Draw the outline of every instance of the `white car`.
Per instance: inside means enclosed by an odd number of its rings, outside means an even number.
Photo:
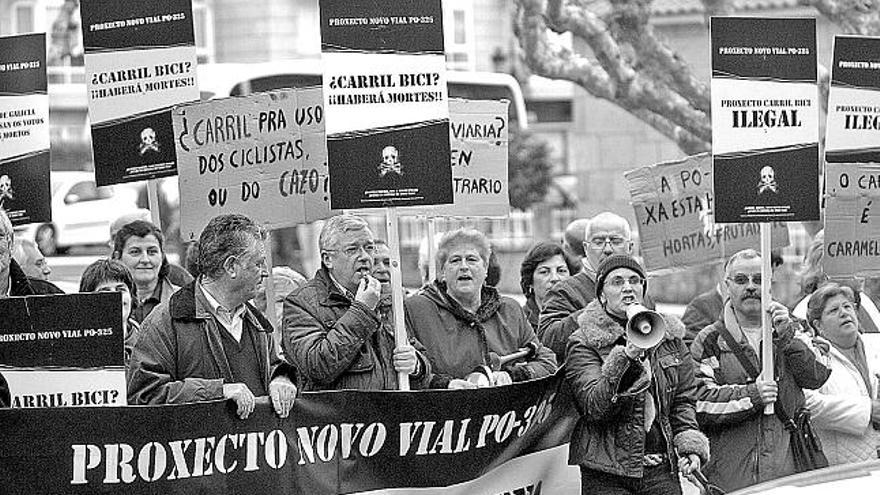
[[[67,171],[52,171],[51,176],[51,197],[52,223],[34,223],[15,227],[16,235],[33,240],[46,256],[62,253],[73,246],[102,244],[107,245],[110,239],[109,229],[111,222],[124,213],[137,209],[137,192],[134,188],[123,185],[97,187],[93,172]]]

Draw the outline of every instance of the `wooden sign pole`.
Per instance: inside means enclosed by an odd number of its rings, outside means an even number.
[[[399,236],[397,211],[395,207],[387,207],[386,212],[386,224],[387,240],[390,251],[391,288],[392,292],[392,303],[394,322],[395,347],[409,344],[405,326],[403,302],[403,292]],[[410,391],[409,374],[398,372],[398,389],[402,391]]]
[[[773,330],[768,310],[771,300],[770,288],[772,275],[771,266],[771,224],[763,221],[760,225],[762,263],[761,274],[762,328],[762,366],[761,379],[766,380],[774,380],[773,339]],[[765,415],[774,415],[774,404],[766,404],[764,411]]]

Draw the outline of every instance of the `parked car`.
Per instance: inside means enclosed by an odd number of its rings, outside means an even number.
[[[137,191],[125,185],[97,187],[93,173],[76,171],[52,171],[51,176],[51,196],[52,222],[23,225],[15,228],[16,235],[33,240],[46,256],[63,253],[74,246],[102,244],[106,245],[109,241],[109,226],[114,219],[126,212],[137,209]]]

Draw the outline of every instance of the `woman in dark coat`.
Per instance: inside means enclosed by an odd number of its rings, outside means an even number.
[[[696,385],[691,359],[681,338],[685,329],[677,317],[662,315],[665,333],[659,342],[647,350],[638,346],[627,338],[627,307],[632,304],[641,304],[646,290],[645,272],[637,261],[629,255],[615,254],[605,259],[597,268],[597,298],[589,303],[578,320],[579,328],[569,339],[567,350],[566,378],[581,416],[572,434],[568,464],[581,466],[582,493],[681,494],[678,471],[687,476],[709,461],[709,441],[698,429],[695,414],[695,397]]]

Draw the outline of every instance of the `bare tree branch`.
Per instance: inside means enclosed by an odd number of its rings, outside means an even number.
[[[553,79],[567,80],[579,85],[595,97],[610,101],[641,120],[674,142],[688,154],[709,150],[711,146],[710,102],[708,85],[695,75],[692,66],[656,34],[651,23],[653,0],[515,0],[517,4],[515,28],[526,64],[535,74]],[[880,0],[799,0],[802,5],[812,7],[847,32],[865,35],[880,33]],[[701,0],[707,28],[709,16],[734,14],[737,10],[732,0]],[[588,47],[589,53],[578,53],[553,41],[549,33],[570,33],[577,41],[573,48]],[[820,66],[818,73],[824,109],[829,81],[829,71]]]

